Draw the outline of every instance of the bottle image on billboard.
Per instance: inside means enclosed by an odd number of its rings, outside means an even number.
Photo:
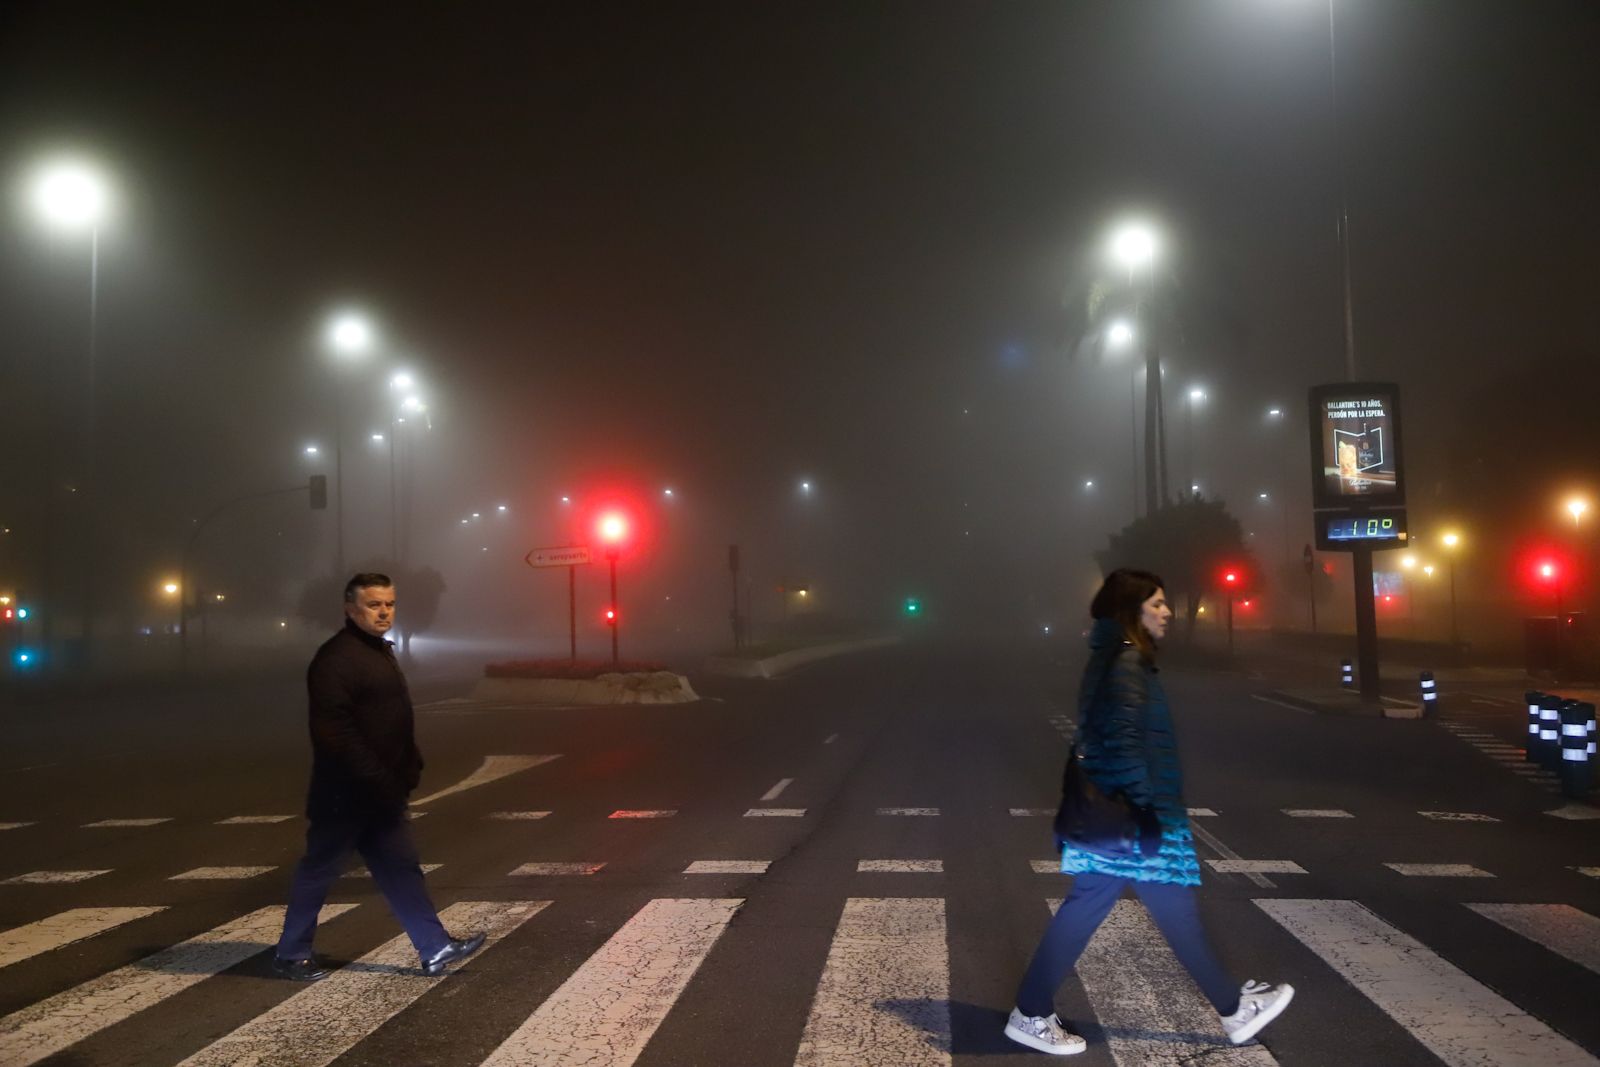
[[[1332,397],[1325,402],[1322,411],[1324,463],[1323,468],[1327,492],[1336,497],[1388,496],[1396,492],[1396,469],[1392,444],[1392,419],[1387,396]]]

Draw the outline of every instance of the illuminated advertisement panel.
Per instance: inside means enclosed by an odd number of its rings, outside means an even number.
[[[1404,478],[1401,457],[1399,388],[1391,383],[1352,383],[1316,387],[1311,394],[1315,507],[1358,510],[1399,506],[1404,504]]]

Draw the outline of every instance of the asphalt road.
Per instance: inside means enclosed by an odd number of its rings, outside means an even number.
[[[1077,653],[922,645],[845,657],[767,683],[694,679],[705,700],[691,705],[588,709],[486,707],[419,693],[424,797],[485,776],[494,779],[418,804],[414,827],[435,900],[456,928],[487,927],[496,940],[456,974],[426,980],[368,879],[342,880],[317,948],[344,968],[311,987],[270,978],[266,962],[304,826],[298,817],[308,762],[298,681],[7,706],[0,780],[0,948],[0,1064],[450,1065],[970,1065],[1036,1056],[1000,1036],[1019,975],[1069,880],[1053,870],[1048,824],[1073,713]],[[1299,997],[1258,1044],[1232,1049],[1135,904],[1124,901],[1057,998],[1061,1011],[1091,1039],[1080,1064],[1560,1065],[1600,1063],[1600,823],[1550,816],[1568,803],[1520,764],[1521,708],[1446,690],[1439,719],[1413,722],[1315,715],[1262,700],[1264,682],[1243,672],[1168,670],[1202,859],[1245,874],[1208,869],[1201,905],[1221,958],[1239,977],[1293,982]]]

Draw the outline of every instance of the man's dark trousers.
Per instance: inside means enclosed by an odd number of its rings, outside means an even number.
[[[320,911],[333,882],[341,875],[347,858],[353,850],[361,854],[376,884],[424,961],[450,943],[426,890],[423,875],[404,809],[358,817],[313,819],[308,826],[306,852],[295,870],[283,933],[277,949],[277,957],[288,961],[313,958],[312,944]]]

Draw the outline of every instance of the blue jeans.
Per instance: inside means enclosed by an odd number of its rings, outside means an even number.
[[[351,851],[360,852],[377,886],[422,958],[430,958],[451,940],[441,924],[427,892],[405,810],[363,818],[312,820],[308,827],[306,851],[295,871],[277,956],[284,960],[310,959],[318,916],[330,887],[341,874]]]
[[[1216,1010],[1223,1016],[1232,1015],[1239,1007],[1239,989],[1216,960],[1199,919],[1194,890],[1189,886],[1136,882],[1107,875],[1086,872],[1074,876],[1072,892],[1062,904],[1039,945],[1022,980],[1016,999],[1017,1008],[1027,1016],[1047,1016],[1054,1012],[1054,994],[1116,902],[1124,887],[1131,884],[1173,951]]]

